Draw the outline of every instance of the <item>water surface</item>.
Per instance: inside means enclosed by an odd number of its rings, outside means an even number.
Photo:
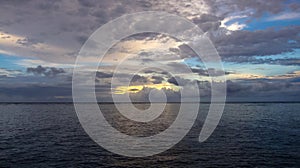
[[[203,143],[198,143],[198,138],[209,104],[201,104],[198,118],[189,134],[178,144],[171,149],[158,155],[144,158],[129,158],[110,153],[99,146],[89,138],[80,125],[72,104],[0,104],[0,167],[238,167],[300,167],[300,161],[300,104],[294,103],[235,103],[226,105],[224,113],[220,123],[211,137]],[[149,136],[164,130],[175,120],[179,104],[168,104],[164,113],[156,120],[149,124],[136,123],[128,120],[116,111],[113,104],[100,104],[101,108],[109,122],[116,128],[122,132],[134,136]],[[139,108],[147,108],[148,104],[138,104]]]

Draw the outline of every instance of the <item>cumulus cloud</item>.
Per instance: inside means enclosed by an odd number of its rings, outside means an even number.
[[[49,67],[44,67],[40,65],[35,68],[27,68],[27,73],[32,73],[36,75],[41,75],[49,77],[53,77],[60,74],[66,73],[66,71],[65,70],[61,68]]]

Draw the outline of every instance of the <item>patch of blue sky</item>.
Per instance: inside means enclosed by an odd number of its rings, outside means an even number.
[[[246,17],[244,18],[240,18],[234,19],[226,23],[226,25],[230,25],[236,22],[237,22],[240,24],[246,24],[246,26],[242,29],[245,30],[251,31],[264,30],[270,28],[272,28],[276,30],[279,30],[285,27],[292,26],[300,26],[300,20],[299,18],[281,19],[271,19],[273,18],[281,15],[285,13],[281,13],[277,15],[269,14],[270,13],[265,13],[262,17],[251,19]],[[286,11],[286,13],[292,12],[290,11]]]
[[[291,65],[292,66],[280,65],[262,64],[257,64],[241,63],[237,63],[223,62],[224,69],[227,71],[238,73],[249,74],[253,74],[267,76],[271,76],[282,75],[296,71],[300,71],[300,67]]]
[[[198,58],[200,57],[189,57],[191,58],[186,58],[183,60],[183,64],[184,63],[190,67],[194,68],[196,67],[200,68],[198,67],[204,67],[204,66],[203,62]]]
[[[282,75],[293,72],[294,71],[299,71],[300,67],[296,65],[278,65],[262,63],[262,64],[241,63],[227,62],[223,61],[222,63],[224,68],[224,70],[237,73],[252,74],[267,76],[271,76]],[[254,58],[259,59],[275,59],[273,60],[280,59],[287,59],[300,58],[300,49],[296,49],[292,52],[288,52],[280,54],[275,55],[263,56],[254,56]],[[183,62],[187,65],[194,68],[200,67],[202,68],[206,68],[204,63],[198,58],[200,57],[192,57],[190,58],[185,58]],[[208,65],[212,67],[215,65]],[[216,65],[217,68],[220,65]]]
[[[18,64],[16,64],[24,59],[16,56],[14,56],[3,54],[0,53],[0,68],[2,68],[10,70],[21,70],[23,71],[27,68],[22,66],[21,66]]]

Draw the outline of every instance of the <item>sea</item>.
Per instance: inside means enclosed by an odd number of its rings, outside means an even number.
[[[211,136],[205,141],[200,143],[198,140],[201,129],[209,108],[209,104],[205,103],[200,104],[198,116],[192,128],[180,142],[167,151],[149,157],[129,157],[118,155],[106,150],[91,139],[81,126],[72,103],[0,103],[0,167],[32,168],[39,167],[141,167],[157,167],[161,168],[168,167],[262,167],[300,167],[300,103],[274,103],[227,103],[219,124]],[[114,104],[102,104],[98,105],[111,125],[121,132],[133,136],[150,136],[158,133],[169,127],[177,116],[180,103],[168,103],[163,113],[151,124],[143,124],[130,121],[119,113]],[[148,109],[149,103],[139,103],[134,105],[140,109]]]

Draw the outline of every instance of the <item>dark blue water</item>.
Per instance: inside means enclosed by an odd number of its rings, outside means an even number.
[[[77,118],[72,104],[0,104],[0,167],[300,167],[300,104],[294,103],[245,103],[243,104],[227,104],[223,116],[219,125],[211,137],[203,143],[198,143],[198,137],[208,106],[207,104],[201,105],[201,109],[196,123],[188,135],[178,144],[171,149],[165,152],[154,156],[143,158],[129,158],[110,153],[99,146],[89,138],[82,128]],[[142,128],[134,123],[130,123],[117,115],[113,114],[114,109],[112,104],[101,105],[104,112],[108,108],[106,116],[114,126],[123,132],[131,135],[152,134],[159,132],[166,128],[173,120],[172,116],[176,116],[176,110],[169,110],[166,115],[162,115],[159,121],[153,124],[163,124],[154,128],[150,128],[145,124]],[[169,109],[176,109],[179,104],[168,104]],[[140,104],[142,107],[147,105]]]

